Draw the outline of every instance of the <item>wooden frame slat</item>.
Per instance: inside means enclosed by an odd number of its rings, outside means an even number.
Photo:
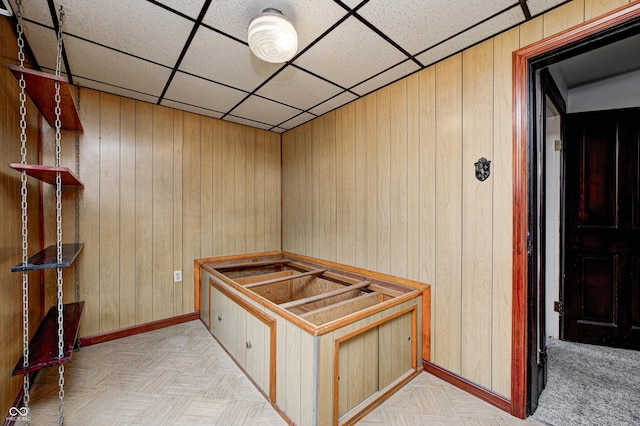
[[[252,288],[256,287],[289,280],[300,278],[307,276],[318,275],[322,274],[327,271],[323,269],[315,269],[310,271],[293,275],[281,277],[263,281],[253,283],[242,286],[245,288]]]
[[[314,302],[328,298],[348,292],[361,289],[366,287],[370,285],[370,281],[363,281],[356,284],[350,285],[343,288],[300,299],[280,304],[279,306],[282,308],[287,309],[303,305],[309,303]]]

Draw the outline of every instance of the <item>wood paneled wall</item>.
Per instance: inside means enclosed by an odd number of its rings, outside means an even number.
[[[628,3],[624,0],[575,0],[317,119],[283,134],[283,250],[295,252],[432,283],[432,362],[508,398],[511,384],[512,234],[512,142],[512,51]],[[491,177],[482,183],[475,178],[474,164],[481,156],[491,160]]]
[[[87,89],[80,89],[79,108],[84,130],[79,137],[79,175],[85,186],[80,193],[80,241],[86,245],[79,259],[80,297],[85,303],[80,333],[84,336],[113,331],[194,311],[193,262],[196,258],[280,249],[280,168],[280,135],[269,132]],[[63,231],[66,241],[75,239],[75,193],[73,189],[64,194]],[[75,132],[63,132],[63,165],[75,168]],[[74,267],[65,272],[65,299],[75,300]],[[53,131],[44,129],[45,158],[53,154]],[[54,193],[46,192],[44,211],[54,210]],[[54,222],[46,221],[46,240],[54,239]],[[182,270],[182,283],[173,283],[173,270]],[[55,295],[48,290],[47,301],[52,303]]]
[[[22,355],[23,326],[22,319],[22,273],[12,273],[10,268],[22,261],[22,253],[20,173],[9,168],[7,164],[21,161],[20,120],[19,110],[20,104],[18,82],[7,68],[7,64],[18,64],[17,57],[18,48],[10,20],[0,16],[0,225],[0,315],[0,414],[0,418],[7,415],[22,385],[22,376],[12,377],[11,373]],[[28,180],[28,222],[29,226],[28,239],[31,254],[40,250],[40,232],[39,185],[36,181]],[[30,334],[34,333],[41,319],[41,307],[40,274],[32,271],[29,275],[29,303]],[[38,113],[32,102],[27,101],[27,162],[38,163]]]

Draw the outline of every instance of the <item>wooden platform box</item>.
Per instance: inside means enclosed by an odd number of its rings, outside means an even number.
[[[287,253],[201,259],[196,261],[196,303],[199,307],[201,318],[213,335],[265,396],[289,423],[299,425],[353,424],[421,371],[423,359],[429,359],[429,319],[430,289],[428,285],[333,263]]]

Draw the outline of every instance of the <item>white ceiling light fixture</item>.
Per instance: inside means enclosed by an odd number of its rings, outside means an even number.
[[[288,61],[294,56],[297,51],[297,34],[295,28],[287,19],[280,10],[272,8],[265,8],[261,14],[252,19],[248,28],[248,40],[249,46],[253,53],[259,58],[267,62],[274,63],[283,63]]]

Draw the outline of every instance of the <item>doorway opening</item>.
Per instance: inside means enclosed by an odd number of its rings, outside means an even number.
[[[532,386],[534,380],[539,380],[539,371],[535,370],[544,364],[544,345],[538,346],[538,342],[543,341],[548,331],[560,330],[553,315],[553,302],[559,301],[553,291],[545,290],[553,280],[553,262],[549,261],[548,239],[550,226],[545,205],[545,190],[549,190],[544,179],[550,172],[541,142],[544,138],[537,138],[535,106],[537,73],[544,68],[551,68],[557,74],[560,67],[571,63],[584,54],[628,40],[640,33],[640,5],[636,3],[617,10],[580,26],[517,51],[514,55],[514,248],[513,263],[513,332],[511,414],[524,418],[531,410],[541,386]],[[602,74],[599,79],[610,77],[613,71],[614,62],[604,62],[603,70],[609,69],[608,74]],[[584,68],[593,71],[596,67],[590,65]],[[570,89],[559,84],[561,91]],[[593,64],[592,58],[587,60],[587,64]],[[545,322],[549,323],[549,330],[545,329]],[[640,56],[627,53],[627,57]],[[539,300],[534,299],[539,293]]]

